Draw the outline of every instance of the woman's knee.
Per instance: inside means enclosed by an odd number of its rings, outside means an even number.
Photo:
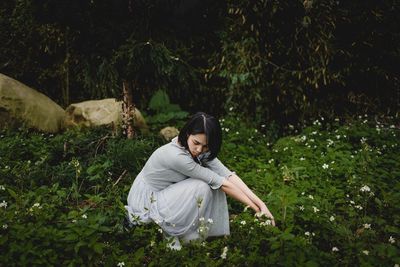
[[[210,186],[205,182],[201,180],[196,180],[195,185],[194,183],[195,191],[196,191],[198,196],[201,196],[206,197],[212,193]]]

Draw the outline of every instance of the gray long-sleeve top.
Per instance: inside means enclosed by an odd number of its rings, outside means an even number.
[[[204,155],[200,156],[201,165],[194,161],[189,151],[187,150],[177,142],[177,136],[170,143],[166,144],[155,150],[146,163],[139,175],[143,177],[145,182],[155,190],[158,191],[163,189],[172,184],[183,180],[190,177],[202,180],[208,184],[209,184],[212,189],[216,189],[220,188],[224,179],[233,173],[221,163],[221,161],[217,158],[210,161],[203,161]]]

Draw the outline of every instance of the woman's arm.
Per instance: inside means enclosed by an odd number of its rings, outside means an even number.
[[[229,181],[232,183],[242,191],[252,202],[254,204],[258,207],[260,212],[264,214],[272,220],[272,225],[276,226],[275,225],[274,217],[267,207],[265,203],[256,195],[254,193],[242,180],[242,179],[235,174],[233,174],[229,177]]]
[[[260,210],[259,206],[254,203],[238,186],[229,180],[228,179],[224,179],[222,183],[221,190],[225,192],[228,195],[248,206],[254,210],[256,212],[260,212]]]

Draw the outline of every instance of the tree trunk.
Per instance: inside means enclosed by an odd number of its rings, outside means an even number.
[[[130,82],[126,81],[123,81],[123,112],[122,116],[123,120],[123,131],[126,136],[128,139],[132,139],[134,137],[135,133],[133,125],[134,120],[135,116],[134,111],[135,113],[135,107],[133,101],[132,87]]]

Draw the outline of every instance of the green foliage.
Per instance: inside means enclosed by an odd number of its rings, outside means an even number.
[[[141,225],[130,228],[124,226],[126,196],[135,177],[151,154],[162,142],[158,137],[152,136],[129,140],[109,136],[107,130],[69,131],[59,135],[39,134],[22,130],[0,132],[0,258],[0,265],[14,266],[29,265],[96,265],[115,266],[122,262],[127,266],[149,265],[154,266],[332,266],[393,266],[400,262],[399,238],[400,160],[398,150],[400,133],[391,119],[362,117],[348,121],[330,121],[320,118],[303,127],[300,133],[277,138],[272,126],[261,125],[258,129],[233,114],[220,120],[223,130],[224,144],[219,158],[231,169],[237,172],[242,178],[267,204],[276,219],[277,227],[271,227],[267,218],[255,216],[241,204],[229,198],[231,236],[217,237],[184,245],[182,251],[170,251],[156,224]],[[264,132],[268,126],[272,131]]]
[[[150,112],[154,113],[154,115],[148,117],[148,122],[154,125],[164,125],[167,123],[175,123],[176,121],[185,119],[188,117],[189,113],[185,111],[182,111],[178,104],[171,104],[168,94],[162,90],[158,90],[153,96],[150,100],[149,105]]]

